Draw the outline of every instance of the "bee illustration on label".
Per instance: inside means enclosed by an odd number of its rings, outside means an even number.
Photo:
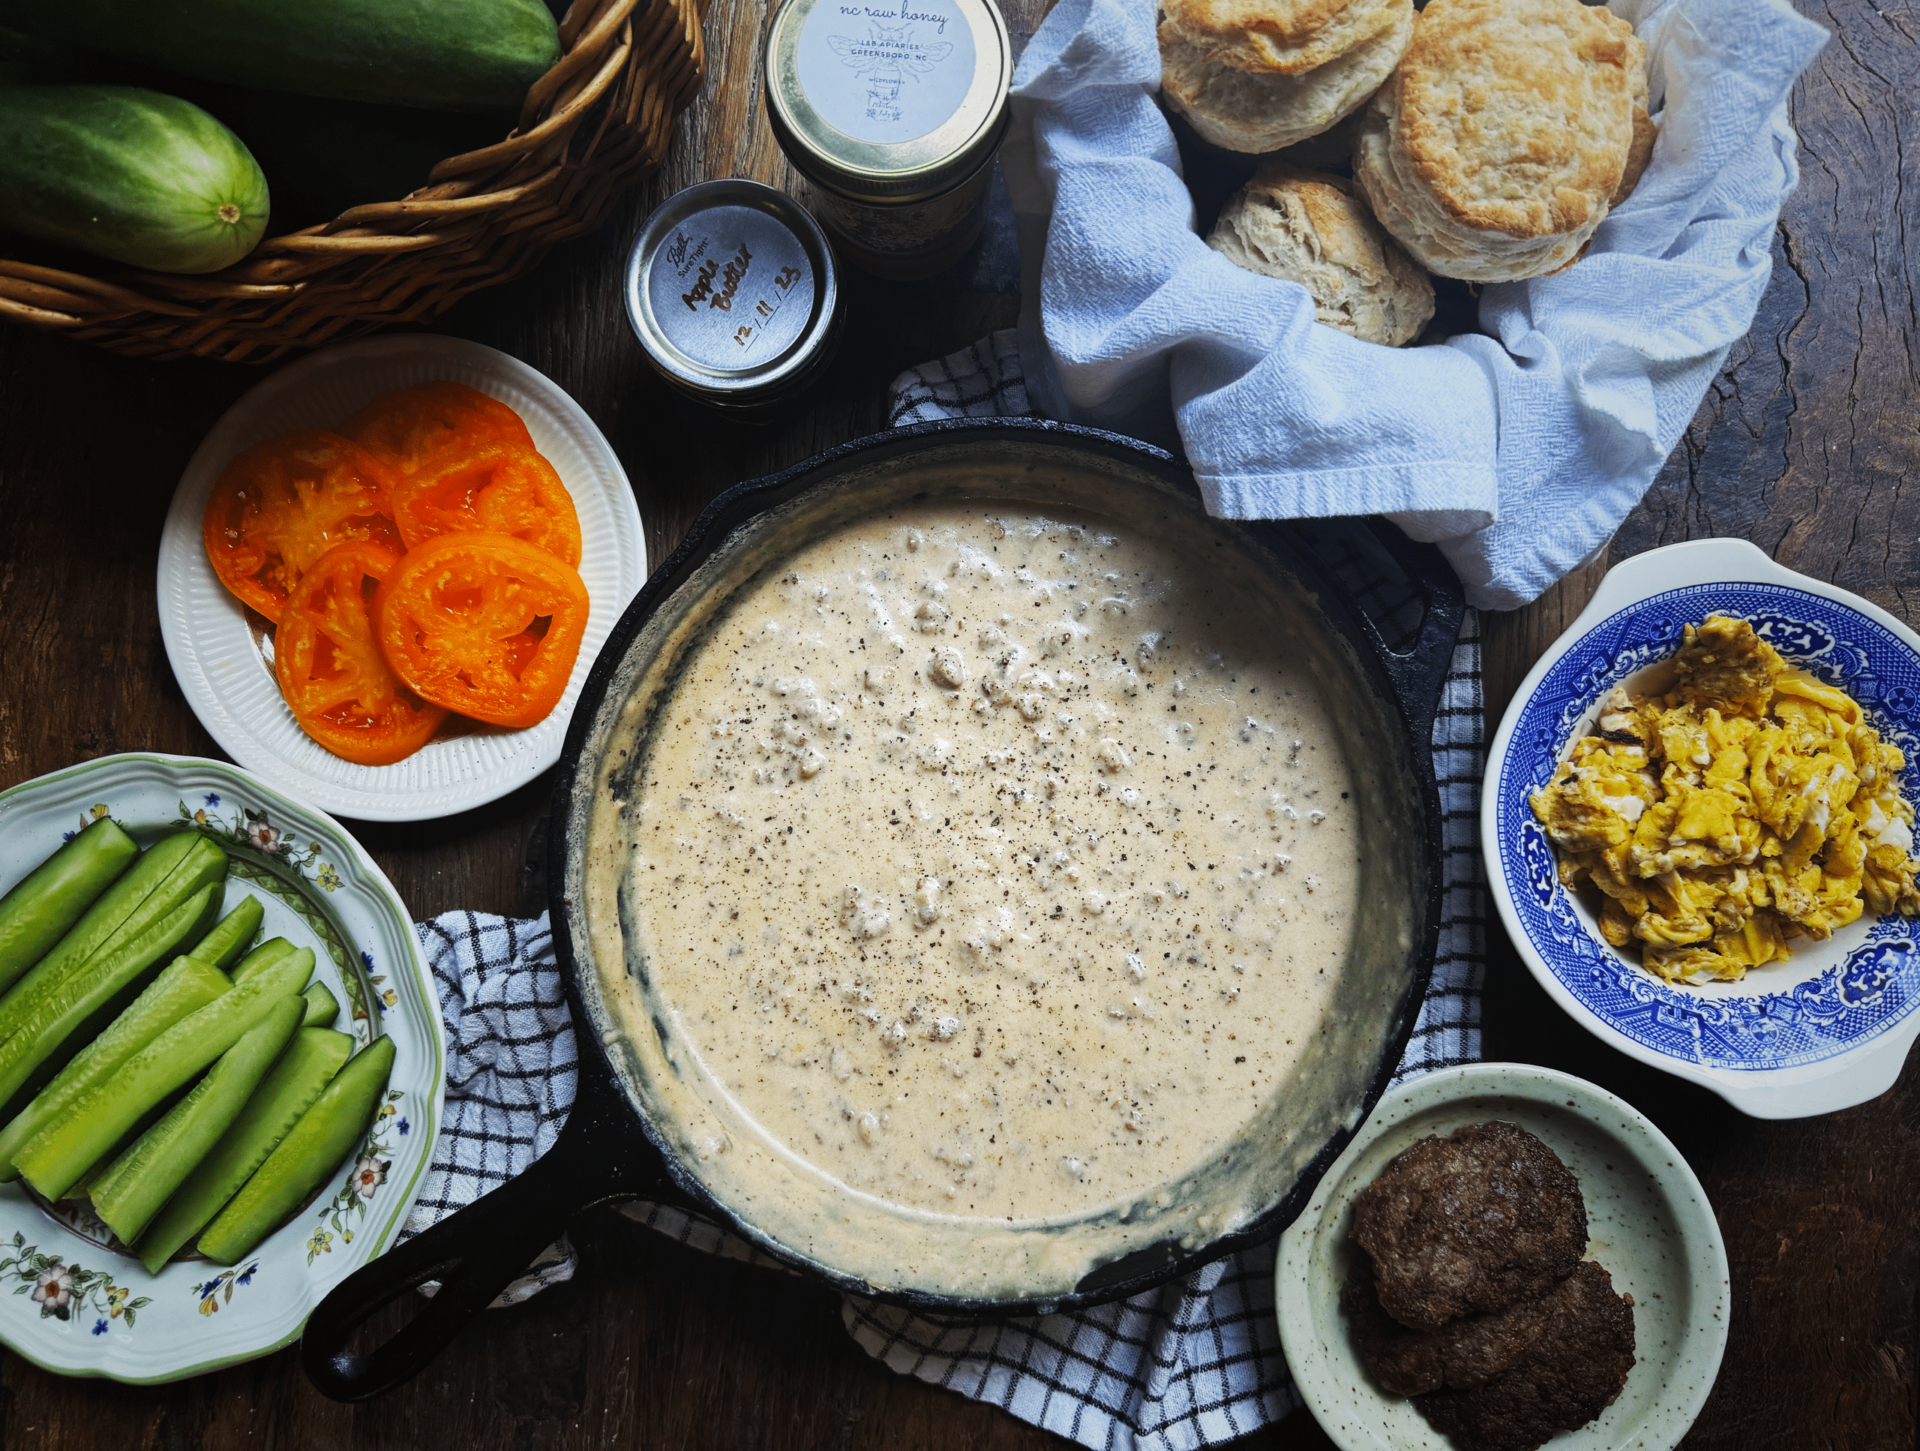
[[[861,40],[838,35],[829,37],[830,46],[867,86],[867,119],[884,122],[899,122],[903,115],[900,105],[901,92],[907,81],[932,72],[955,48],[951,41],[922,42],[914,39],[912,25],[886,26],[873,22],[869,36]]]

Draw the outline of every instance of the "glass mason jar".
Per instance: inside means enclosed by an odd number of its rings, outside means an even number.
[[[833,251],[815,220],[785,193],[748,179],[724,179],[698,184],[673,195],[648,217],[631,251],[626,274],[626,304],[631,325],[655,371],[687,397],[746,419],[776,417],[819,377],[837,347],[844,310]]]
[[[883,277],[907,279],[934,275],[956,261],[981,233],[993,159],[1006,126],[1013,56],[1005,24],[991,0],[785,0],[774,13],[766,51],[766,84],[772,130],[792,164],[813,184],[815,213],[847,261]]]

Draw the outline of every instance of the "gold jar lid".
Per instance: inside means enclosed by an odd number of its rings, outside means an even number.
[[[793,164],[816,183],[856,200],[882,204],[915,202],[940,193],[970,177],[994,153],[1005,127],[1013,56],[1005,23],[992,0],[785,0],[774,15],[766,52],[766,81],[772,127]]]

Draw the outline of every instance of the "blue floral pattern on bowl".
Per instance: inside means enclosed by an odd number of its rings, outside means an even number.
[[[1908,757],[1901,793],[1912,802],[1920,793],[1920,663],[1909,645],[1877,622],[1835,599],[1776,584],[1728,583],[1676,588],[1632,604],[1601,621],[1553,664],[1518,713],[1497,784],[1498,860],[1521,931],[1558,982],[1603,1024],[1655,1053],[1712,1068],[1765,1071],[1823,1062],[1881,1036],[1920,1006],[1920,919],[1883,918],[1839,962],[1780,991],[1721,995],[1666,984],[1616,952],[1588,926],[1556,874],[1553,850],[1526,799],[1549,779],[1579,725],[1609,689],[1677,651],[1686,625],[1714,612],[1743,617],[1789,661],[1859,700],[1875,727]],[[1764,969],[1741,985],[1751,989],[1764,981]]]

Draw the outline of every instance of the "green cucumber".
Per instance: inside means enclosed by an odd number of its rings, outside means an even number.
[[[102,816],[79,832],[0,898],[0,990],[4,990],[51,950],[91,906],[139,855],[139,848],[111,818]]]
[[[386,1087],[395,1056],[394,1039],[382,1036],[349,1061],[276,1148],[214,1220],[198,1241],[199,1252],[219,1264],[236,1263],[285,1220],[361,1143]]]
[[[201,961],[223,969],[231,966],[253,942],[264,918],[264,907],[258,898],[249,895],[242,898],[194,948],[191,955]]]
[[[247,1106],[250,1097],[298,1028],[305,1006],[301,997],[289,995],[276,1001],[263,1019],[225,1052],[186,1097],[114,1162],[90,1190],[95,1211],[125,1244],[132,1245],[165,1202],[184,1183]]]
[[[230,976],[235,985],[239,985],[262,970],[273,965],[281,959],[295,951],[293,944],[283,937],[277,937],[257,946],[230,971]]]
[[[219,271],[242,259],[263,236],[270,210],[266,177],[240,140],[210,115],[185,100],[136,87],[87,84],[44,85],[0,83],[0,226],[32,237],[154,271],[193,274]]]
[[[302,1026],[309,1029],[327,1029],[336,1020],[339,1012],[339,1003],[332,993],[323,983],[315,982],[308,987],[303,995],[307,1007]]]
[[[167,1028],[108,1079],[77,1098],[67,1111],[25,1142],[13,1159],[21,1175],[44,1197],[56,1201],[148,1111],[211,1064],[263,1018],[279,997],[301,993],[311,973],[314,959],[310,949],[300,949]]]
[[[177,957],[106,1030],[89,1042],[41,1092],[0,1130],[0,1182],[19,1177],[12,1158],[21,1145],[97,1085],[108,1080],[121,1065],[176,1022],[228,992],[231,984],[222,971],[193,957]]]
[[[519,110],[530,86],[559,60],[557,24],[541,0],[436,0],[431,4],[403,4],[390,0],[196,0],[190,5],[161,5],[149,0],[68,0],[53,6],[34,0],[0,0],[0,23],[45,38],[114,54],[180,74],[269,90],[438,110]]]
[[[187,949],[213,925],[222,888],[210,883],[143,932],[97,955],[58,986],[37,995],[34,1014],[21,1020],[18,1031],[0,1046],[0,1103],[8,1100],[25,1085],[36,1069],[61,1050],[94,1015],[122,996],[130,1001],[161,965]]]
[[[170,1112],[188,1095],[194,1085],[190,1083],[176,1090],[149,1110],[103,1155],[68,1188],[65,1198],[70,1201],[89,1199],[94,1186],[121,1155]]]
[[[190,1240],[199,1234],[291,1131],[354,1052],[352,1036],[322,1028],[303,1027],[220,1140],[145,1231],[134,1250],[153,1274]]]
[[[87,910],[67,933],[0,1000],[0,1042],[13,1033],[12,1015],[37,983],[62,980],[108,942],[167,882],[202,840],[194,833],[182,832],[163,839],[148,849]],[[190,891],[162,898],[156,905],[161,916]]]

